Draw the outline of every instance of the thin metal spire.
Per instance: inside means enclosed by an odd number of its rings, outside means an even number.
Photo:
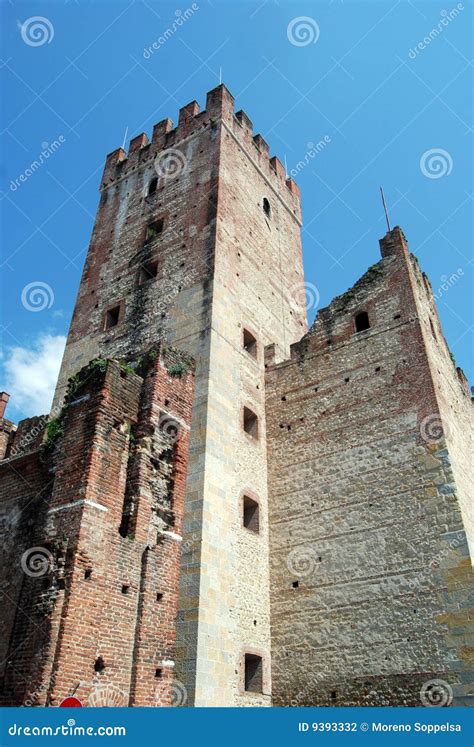
[[[125,131],[122,147],[122,149],[125,149],[125,143],[127,138],[128,130],[129,129],[127,125],[127,127]]]
[[[389,231],[391,231],[391,229],[388,212],[383,189],[384,188],[380,187],[381,196],[385,214],[388,230]]]

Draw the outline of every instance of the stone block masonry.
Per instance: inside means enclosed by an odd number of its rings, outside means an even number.
[[[72,692],[85,704],[169,706],[176,696],[173,686],[181,537],[193,391],[193,363],[189,356],[162,349],[145,355],[136,371],[116,361],[94,360],[71,380],[65,406],[57,419],[49,422],[46,438],[39,450],[4,460],[0,465],[2,492],[0,504],[7,526],[7,556],[2,566],[2,624],[6,629],[1,702],[5,705],[57,705]]]
[[[382,261],[370,268],[354,287],[322,309],[308,334],[292,348],[290,360],[269,366],[266,373],[266,407],[269,477],[271,630],[274,705],[419,705],[423,684],[441,678],[445,704],[473,704],[472,649],[473,640],[472,579],[467,532],[469,525],[468,496],[473,487],[468,478],[469,429],[472,407],[465,381],[455,368],[440,329],[429,287],[408,249],[403,235],[397,227],[381,241]]]

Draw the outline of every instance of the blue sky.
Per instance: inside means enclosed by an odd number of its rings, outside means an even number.
[[[0,388],[12,392],[8,414],[12,420],[46,411],[76,295],[98,200],[98,186],[105,155],[141,131],[150,134],[154,123],[168,116],[176,122],[179,107],[196,98],[204,108],[206,91],[223,81],[260,132],[291,172],[318,141],[325,144],[296,176],[303,193],[305,279],[319,289],[321,307],[353,284],[379,257],[378,240],[386,230],[378,188],[383,184],[393,225],[402,225],[414,253],[432,280],[445,333],[456,360],[472,381],[472,35],[472,6],[468,3],[393,0],[305,2],[291,1],[221,2],[214,0],[191,2],[89,2],[68,0],[55,2],[2,2],[2,75],[4,98],[2,113],[2,343]],[[153,54],[144,52],[189,8],[192,12]],[[45,149],[49,154],[32,174],[26,171]]]

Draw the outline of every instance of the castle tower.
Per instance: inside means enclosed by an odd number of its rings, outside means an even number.
[[[454,364],[440,326],[431,287],[399,228],[395,228],[380,241],[382,257],[353,287],[321,310],[307,335],[292,348],[290,360],[270,362],[266,374],[266,404],[269,481],[271,615],[274,705],[472,705],[474,676],[471,548],[474,528],[472,509],[472,404],[464,374]]]
[[[188,705],[269,705],[271,691],[267,484],[264,390],[264,347],[274,343],[278,361],[288,357],[290,346],[306,332],[306,313],[301,292],[303,278],[300,233],[300,193],[260,135],[252,134],[252,123],[243,112],[234,113],[232,96],[223,85],[208,93],[205,112],[194,101],[180,110],[177,128],[167,119],[154,126],[152,142],[144,134],[132,139],[127,155],[121,148],[108,155],[101,186],[100,203],[63,360],[54,406],[60,408],[68,378],[95,358],[117,358],[135,362],[159,341],[188,352],[197,361],[182,539],[182,554],[175,677],[186,689]]]

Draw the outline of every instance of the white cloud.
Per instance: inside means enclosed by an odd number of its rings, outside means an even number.
[[[23,347],[13,347],[7,350],[2,361],[6,380],[5,390],[11,395],[10,407],[25,417],[49,413],[66,341],[66,337],[62,335],[42,335],[31,348]]]

